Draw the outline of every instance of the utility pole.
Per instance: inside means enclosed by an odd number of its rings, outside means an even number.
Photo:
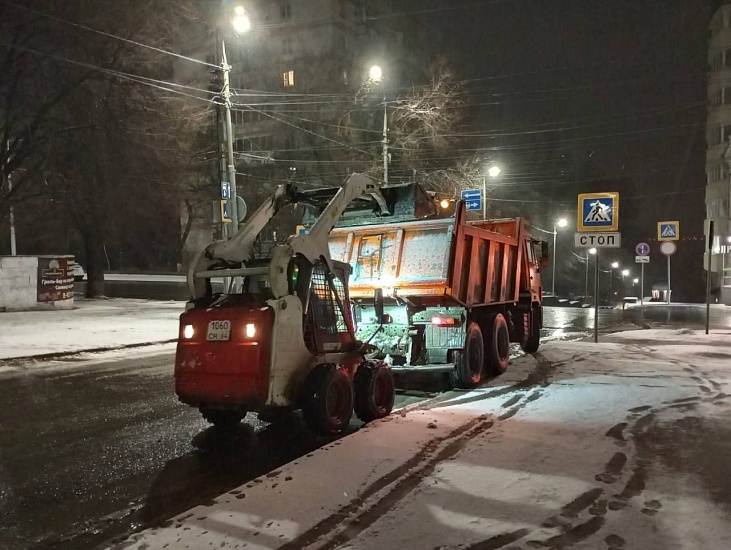
[[[229,238],[233,238],[236,234],[238,230],[239,219],[238,214],[238,199],[236,183],[236,174],[234,156],[234,138],[231,114],[231,102],[230,73],[231,67],[227,62],[225,40],[221,40],[222,52],[222,61],[221,66],[223,73],[223,96],[225,108],[226,138],[227,136],[227,171],[230,187],[230,213],[232,220],[230,226],[230,231]]]
[[[4,174],[8,186],[9,212],[10,236],[11,256],[17,256],[15,222],[14,213],[14,209],[11,198],[12,194],[12,186],[11,173]],[[9,151],[9,141],[6,140],[6,158]],[[6,168],[7,170],[7,163]]]
[[[384,94],[384,103],[383,126],[383,157],[384,179],[384,184],[388,184],[389,179],[388,174],[388,130],[387,107],[386,97]]]
[[[483,220],[487,220],[487,216],[486,191],[487,191],[486,180],[487,176],[483,175],[482,196],[482,216]],[[554,238],[554,250],[555,248],[555,236]]]
[[[10,235],[11,256],[17,256],[16,237],[15,223],[14,212],[14,208],[11,201],[9,209]],[[9,195],[12,191],[12,183],[10,174],[8,174],[7,179]]]

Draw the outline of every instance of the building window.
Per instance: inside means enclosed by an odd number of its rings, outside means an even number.
[[[291,3],[289,2],[284,2],[281,7],[280,12],[282,21],[283,20],[290,20],[292,15],[292,10]]]
[[[293,48],[292,41],[291,37],[284,37],[282,44],[282,51],[284,55],[290,55],[294,52]]]
[[[724,199],[716,199],[707,203],[707,219],[711,219],[715,220],[727,218],[729,213],[729,204],[728,200]]]
[[[294,87],[295,83],[295,77],[294,72],[295,71],[291,70],[283,73],[283,84],[285,88]]]

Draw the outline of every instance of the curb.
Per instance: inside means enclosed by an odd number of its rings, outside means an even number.
[[[157,345],[161,344],[176,343],[178,338],[166,340],[131,344],[118,346],[110,346],[97,348],[93,348],[61,352],[54,352],[32,355],[4,358],[0,358],[0,365],[5,365],[17,363],[21,363],[35,361],[50,361],[56,359],[61,359],[75,356],[83,354],[98,353],[128,349],[133,349]]]

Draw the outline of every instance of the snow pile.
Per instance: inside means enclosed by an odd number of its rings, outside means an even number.
[[[167,302],[123,299],[91,300],[75,299],[75,310],[58,311],[0,312],[0,359],[5,359],[55,353],[74,352],[82,350],[104,349],[158,342],[167,342],[177,338],[179,315],[184,311],[184,302],[171,301]]]
[[[723,506],[731,505],[731,484],[727,475],[731,397],[724,392],[731,381],[731,331],[715,331],[710,335],[648,330],[625,333],[605,338],[605,343],[551,342],[537,355],[516,360],[508,373],[490,385],[421,410],[384,419],[273,472],[173,519],[167,526],[142,532],[122,544],[119,548],[210,547],[262,549],[287,548],[411,549],[428,548],[634,548],[665,550],[676,548],[731,548],[731,526]]]

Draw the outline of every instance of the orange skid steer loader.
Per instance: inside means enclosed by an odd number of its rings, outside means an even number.
[[[188,272],[188,284],[192,297],[180,319],[180,330],[175,363],[175,389],[180,400],[199,409],[205,419],[219,427],[233,427],[250,411],[267,417],[279,411],[301,409],[306,423],[313,431],[323,434],[336,434],[347,428],[354,411],[365,422],[390,414],[394,401],[394,378],[389,366],[383,362],[365,359],[372,348],[357,339],[348,289],[351,265],[331,260],[328,243],[329,232],[351,202],[366,199],[386,208],[375,182],[364,175],[354,174],[347,179],[306,234],[292,236],[284,243],[276,246],[269,259],[255,258],[255,239],[281,208],[298,201],[298,194],[287,184],[281,185],[231,240],[213,242],[197,255]],[[222,293],[213,293],[211,279],[222,277],[234,282]],[[380,289],[373,298],[377,309],[383,310]]]

